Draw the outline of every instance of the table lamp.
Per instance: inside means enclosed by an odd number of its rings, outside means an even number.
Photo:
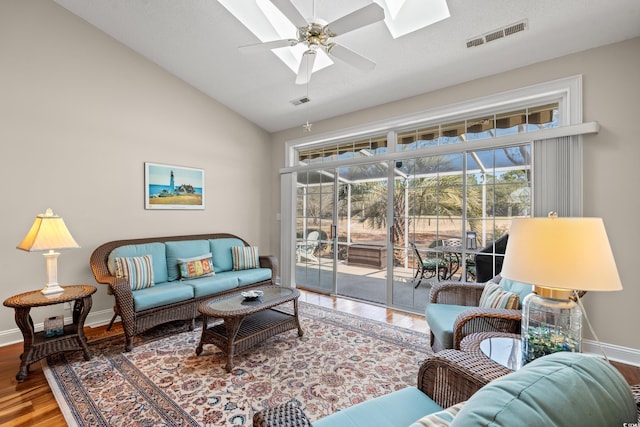
[[[52,209],[47,209],[45,214],[38,215],[26,236],[16,248],[26,251],[49,251],[43,254],[46,260],[47,278],[47,282],[45,286],[41,291],[43,295],[54,295],[65,291],[59,285],[57,281],[57,259],[60,254],[54,251],[55,249],[74,248],[80,247],[73,238],[67,228],[62,218],[53,214]]]
[[[508,279],[533,285],[533,293],[524,298],[522,305],[521,341],[524,364],[538,357],[558,351],[580,352],[581,348],[582,311],[577,303],[577,291],[604,291],[621,290],[622,286],[602,219],[598,218],[559,218],[554,212],[547,218],[519,218],[512,221],[501,275]]]

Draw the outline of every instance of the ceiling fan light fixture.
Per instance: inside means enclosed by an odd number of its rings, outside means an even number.
[[[359,54],[342,46],[335,46],[332,38],[361,28],[383,20],[385,16],[384,8],[375,3],[371,3],[337,19],[328,24],[317,18],[307,20],[290,0],[269,0],[274,8],[292,24],[297,27],[296,46],[288,48],[289,42],[265,41],[256,45],[241,46],[240,49],[254,51],[261,47],[266,50],[272,49],[274,45],[279,48],[271,50],[284,60],[285,54],[280,55],[278,51],[287,50],[294,52],[296,48],[300,47],[300,59],[295,67],[285,60],[289,67],[297,71],[296,84],[303,84],[308,82],[312,73],[322,67],[315,67],[316,59],[315,52],[322,52],[328,59],[333,51],[337,52],[336,57],[360,70],[368,71],[374,68],[375,63]],[[230,0],[218,0],[222,3]],[[267,0],[258,0],[263,3]],[[232,10],[223,3],[227,9]],[[237,16],[243,23],[243,20]]]

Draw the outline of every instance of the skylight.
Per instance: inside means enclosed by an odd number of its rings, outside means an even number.
[[[394,39],[418,30],[450,17],[450,15],[446,0],[373,0],[385,9],[385,23],[391,34]]]
[[[297,38],[297,28],[268,0],[217,0],[221,4],[255,35],[262,42],[277,40]],[[373,0],[385,9],[385,17],[384,21],[394,39],[410,33],[447,18],[450,16],[446,0]],[[272,50],[293,72],[297,73],[302,56],[306,49],[305,45],[299,44],[292,47],[285,47]],[[334,63],[323,50],[319,48],[313,70],[314,73]],[[313,12],[312,1],[306,0],[294,0],[294,3],[304,16],[310,16]],[[345,14],[352,11],[346,9]],[[322,15],[322,11],[318,11],[318,15]]]

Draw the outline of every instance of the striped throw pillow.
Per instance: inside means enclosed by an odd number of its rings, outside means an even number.
[[[232,253],[233,265],[233,271],[241,270],[257,268],[259,266],[259,262],[258,247],[252,246],[231,246]]]
[[[466,402],[462,402],[435,413],[433,413],[422,418],[413,423],[410,427],[449,427],[460,410]]]
[[[195,257],[182,259],[181,257],[177,259],[179,265],[181,280],[199,278],[214,275],[214,269],[212,259],[212,253],[208,253],[203,255]]]
[[[479,303],[479,307],[486,308],[493,308],[516,309],[519,307],[519,298],[518,294],[506,291],[498,284],[491,282],[487,282],[482,293]]]
[[[119,257],[115,259],[116,271],[116,277],[127,279],[132,290],[137,290],[151,287],[154,285],[152,263],[151,255],[143,255],[145,256],[133,257]]]

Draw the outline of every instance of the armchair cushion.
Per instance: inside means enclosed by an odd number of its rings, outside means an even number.
[[[314,427],[327,427],[331,426],[348,427],[368,426],[385,427],[408,426],[416,420],[428,414],[444,409],[437,404],[424,393],[414,387],[408,387],[389,394],[365,401],[337,412],[312,423]]]
[[[463,312],[471,307],[467,306],[444,304],[428,304],[426,310],[427,322],[432,333],[438,342],[445,348],[453,348],[453,329],[456,318]]]
[[[626,381],[615,368],[600,358],[571,352],[559,352],[535,360],[520,370],[495,380],[482,388],[469,399],[453,421],[452,426],[489,425],[501,426],[514,425],[525,425],[529,427],[564,426],[619,426],[636,422],[636,411],[631,390]]]
[[[484,308],[494,308],[517,309],[520,307],[519,298],[518,294],[504,290],[500,285],[490,281],[486,283],[479,302],[479,307]]]
[[[524,283],[511,280],[512,279],[501,278],[499,282],[500,285],[504,290],[518,294],[519,298],[519,304],[517,309],[521,309],[521,304],[525,297],[532,292],[532,285]]]

